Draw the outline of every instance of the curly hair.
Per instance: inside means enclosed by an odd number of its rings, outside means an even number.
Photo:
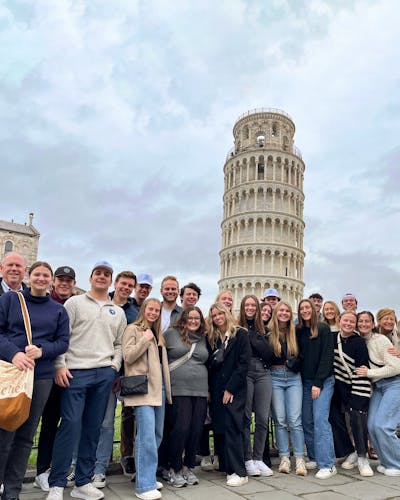
[[[204,317],[200,308],[196,306],[189,306],[184,309],[181,316],[178,319],[172,326],[180,331],[181,336],[182,340],[185,344],[190,345],[189,336],[189,331],[187,327],[188,319],[190,312],[195,311],[199,313],[200,317],[200,325],[198,329],[198,333],[203,336],[207,335],[206,325]]]

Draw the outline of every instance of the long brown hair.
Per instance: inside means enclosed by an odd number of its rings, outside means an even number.
[[[202,312],[200,308],[196,306],[189,306],[184,309],[181,316],[178,319],[172,326],[178,330],[179,330],[182,340],[185,344],[190,345],[189,336],[189,331],[187,327],[189,312],[195,311],[199,313],[200,317],[200,325],[198,331],[199,334],[203,336],[207,334],[205,321]]]
[[[312,301],[308,299],[302,299],[299,304],[298,307],[298,323],[300,327],[306,326],[305,327],[309,326],[311,332],[310,338],[312,339],[318,337],[318,318],[315,307]],[[302,317],[300,311],[300,309],[301,305],[305,302],[306,302],[311,305],[312,313],[309,325],[306,325],[306,324]]]
[[[299,352],[298,347],[295,330],[295,326],[293,318],[293,312],[290,304],[284,301],[280,301],[275,307],[269,325],[270,333],[269,340],[274,350],[275,356],[280,356],[282,352],[281,340],[286,340],[287,344],[287,353],[291,356],[297,356]],[[277,313],[282,306],[286,306],[289,310],[291,314],[291,317],[287,325],[288,333],[281,332],[277,316]]]
[[[138,329],[143,331],[149,328],[155,332],[157,340],[158,345],[165,346],[165,342],[164,338],[161,334],[161,302],[156,298],[147,298],[142,304],[139,311],[138,316],[136,320],[133,324],[138,327]],[[150,326],[144,316],[145,309],[150,302],[156,302],[160,307],[160,314],[158,319],[154,322],[152,326]]]
[[[265,334],[265,328],[261,316],[261,310],[259,302],[256,296],[251,294],[249,294],[244,296],[241,302],[240,306],[240,310],[238,320],[238,324],[244,328],[248,328],[248,325],[245,310],[245,304],[248,299],[252,299],[256,306],[256,310],[254,318],[254,326],[257,332],[261,334]]]

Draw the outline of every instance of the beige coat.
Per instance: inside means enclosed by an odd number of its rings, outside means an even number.
[[[158,348],[155,338],[148,340],[144,337],[143,332],[136,325],[132,324],[125,329],[122,342],[122,351],[125,367],[125,376],[148,374],[148,394],[131,396],[125,396],[124,401],[125,406],[140,406],[144,405],[153,406],[162,406],[162,380]],[[167,402],[171,403],[171,388],[166,347],[162,346],[162,366]]]

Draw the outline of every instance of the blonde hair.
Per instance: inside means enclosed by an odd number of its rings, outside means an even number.
[[[299,352],[295,330],[295,325],[293,319],[293,312],[289,303],[281,300],[275,307],[272,314],[272,317],[269,324],[270,333],[269,340],[274,350],[275,356],[280,356],[282,352],[281,340],[286,340],[287,344],[287,353],[291,356],[297,356]],[[287,333],[280,330],[277,313],[282,306],[286,306],[289,310],[291,315],[287,325],[288,331]]]
[[[219,311],[224,313],[226,318],[227,324],[227,329],[225,333],[226,337],[230,338],[234,338],[236,334],[237,327],[233,316],[229,310],[221,303],[217,302],[210,306],[208,317],[207,319],[208,338],[210,345],[214,348],[216,344],[218,338],[221,338],[222,332],[217,328],[212,319],[212,310],[216,309]]]
[[[232,309],[233,307],[233,296],[230,290],[223,290],[219,292],[215,299],[215,303],[220,302],[221,295],[224,294],[229,294],[231,298],[232,302]]]
[[[138,316],[136,320],[133,324],[138,327],[139,330],[144,331],[149,328],[155,332],[157,340],[158,345],[165,346],[165,341],[163,335],[161,335],[161,308],[162,306],[160,301],[156,298],[147,298],[142,304],[139,311]],[[151,327],[145,318],[144,313],[147,306],[151,302],[156,302],[160,307],[160,314],[157,320],[156,320]]]
[[[397,335],[397,317],[394,309],[387,307],[386,307],[379,310],[376,315],[376,319],[379,333],[381,333],[386,336],[388,336],[392,333],[395,338]],[[379,323],[384,317],[390,315],[394,316],[395,323],[392,332],[388,332],[388,334],[387,334],[383,332]]]
[[[334,311],[334,324],[338,329],[339,327],[340,311],[338,306],[337,305],[334,301],[326,301],[323,306],[322,311],[322,317],[323,321],[330,325],[329,321],[326,317],[324,313],[324,310],[326,305],[330,305],[333,307]]]

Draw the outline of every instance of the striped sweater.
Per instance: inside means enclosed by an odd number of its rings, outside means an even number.
[[[335,386],[335,397],[340,399],[346,409],[352,409],[364,411],[368,411],[369,401],[372,391],[370,380],[366,377],[358,376],[355,371],[355,367],[365,366],[369,367],[368,350],[364,339],[355,333],[349,337],[343,337],[339,334],[334,334],[334,364]],[[342,357],[339,351],[338,339],[341,344],[342,350]]]

